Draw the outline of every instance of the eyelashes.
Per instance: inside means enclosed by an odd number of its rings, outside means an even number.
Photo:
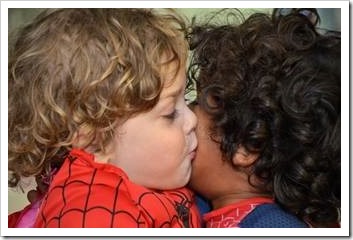
[[[168,120],[172,121],[176,119],[181,115],[179,114],[183,114],[184,110],[184,107],[188,108],[187,107],[186,102],[184,98],[185,97],[179,97],[178,102],[175,103],[173,111],[168,114],[164,115],[163,117]]]
[[[173,109],[175,110],[171,113],[164,116],[165,118],[169,120],[173,120],[177,118],[179,114],[179,111],[175,109]]]

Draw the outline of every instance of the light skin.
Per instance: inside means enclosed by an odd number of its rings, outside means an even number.
[[[96,155],[96,161],[109,163],[115,165],[124,170],[132,182],[153,189],[167,190],[185,186],[189,181],[191,174],[191,163],[194,158],[197,145],[197,141],[195,131],[197,120],[195,115],[187,106],[184,98],[186,81],[185,66],[181,66],[175,78],[175,64],[172,63],[162,70],[162,77],[165,83],[158,102],[150,111],[137,114],[126,121],[116,129],[114,138],[107,149],[110,149],[109,153],[105,154]]]
[[[211,139],[210,134],[211,119],[197,104],[192,108],[198,119],[198,124],[196,129],[196,133],[198,140],[198,147],[196,152],[196,156],[192,164],[193,168],[191,179],[189,185],[190,187],[210,201],[213,209],[217,209],[242,200],[254,197],[265,196],[248,183],[248,177],[251,171],[251,166],[258,157],[253,154],[246,153],[243,147],[240,147],[238,151],[232,159],[233,165],[228,161],[222,159],[219,143]]]

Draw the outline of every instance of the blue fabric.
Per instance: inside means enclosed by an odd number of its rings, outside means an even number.
[[[206,213],[208,213],[211,209],[210,205],[207,200],[202,197],[203,196],[197,195],[196,196],[196,203],[201,215],[201,216],[205,214]]]
[[[202,216],[206,213],[207,213],[212,210],[211,209],[209,202],[206,199],[199,195],[196,195],[196,204],[199,210],[201,217],[201,227],[205,227],[205,224],[202,218]]]
[[[239,223],[239,227],[244,228],[305,228],[309,227],[295,216],[283,210],[280,206],[276,204],[271,203],[269,204],[263,204],[258,206],[248,215]]]

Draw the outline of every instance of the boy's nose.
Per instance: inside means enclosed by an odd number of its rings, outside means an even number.
[[[195,130],[197,123],[197,118],[195,114],[190,108],[190,106],[187,106],[187,111],[186,109],[187,114],[186,119],[187,117],[186,125],[186,129],[188,133]],[[192,105],[191,108],[193,108]]]

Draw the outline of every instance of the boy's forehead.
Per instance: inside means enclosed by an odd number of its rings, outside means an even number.
[[[186,76],[184,71],[179,71],[178,74],[173,73],[172,77],[164,80],[163,86],[161,94],[161,97],[177,97],[181,95],[179,94],[183,94],[186,84]]]
[[[175,98],[179,96],[180,96],[180,93],[181,95],[184,89],[183,85],[177,84],[179,85],[175,85],[173,84],[172,86],[164,87],[161,94],[161,97],[175,97]]]
[[[163,84],[162,92],[161,93],[161,97],[178,96],[183,92],[186,84],[186,68],[185,64],[180,64],[180,65],[175,61],[172,62],[162,67],[161,72],[161,76]]]

